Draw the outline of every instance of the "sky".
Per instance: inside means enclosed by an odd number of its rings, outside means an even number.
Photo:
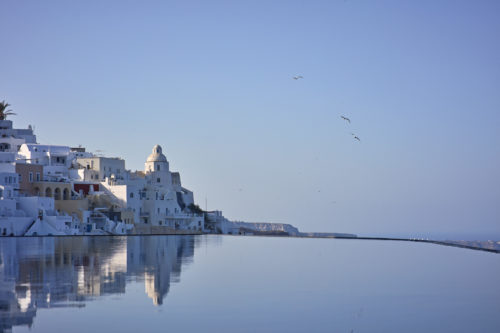
[[[0,5],[0,100],[6,100],[17,115],[10,118],[19,129],[33,124],[39,143],[87,147],[88,151],[124,158],[128,169],[141,170],[153,146],[160,143],[173,171],[179,171],[184,186],[194,191],[195,201],[203,208],[222,210],[225,216],[233,220],[291,223],[302,231],[348,232],[366,235],[471,234],[500,237],[500,1],[342,1],[21,1],[1,0]],[[352,123],[339,118],[344,114]],[[291,79],[298,74],[304,79]]]

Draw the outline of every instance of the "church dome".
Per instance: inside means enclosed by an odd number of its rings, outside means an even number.
[[[147,162],[167,162],[167,160],[165,156],[162,152],[162,149],[160,145],[156,145],[153,147],[152,154],[147,158]]]

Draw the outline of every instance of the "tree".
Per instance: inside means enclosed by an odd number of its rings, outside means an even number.
[[[11,111],[13,110],[7,110],[7,108],[11,105],[7,103],[6,104],[5,100],[1,102],[0,103],[0,120],[6,120],[7,116],[11,115],[15,115],[17,114]]]
[[[204,212],[198,205],[191,203],[188,207],[191,211],[192,213],[199,214],[203,214]]]

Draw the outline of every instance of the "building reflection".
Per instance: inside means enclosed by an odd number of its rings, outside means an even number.
[[[144,281],[145,291],[155,305],[161,305],[169,290],[171,282],[180,282],[181,266],[191,262],[197,242],[194,236],[133,236],[131,237],[87,237],[41,238],[5,238],[0,241],[0,332],[10,332],[13,326],[24,325],[31,326],[38,308],[68,307],[84,307],[86,302],[101,296],[125,293],[126,281]]]
[[[181,266],[192,261],[195,246],[194,237],[178,237],[129,237],[127,240],[127,274],[144,280],[146,293],[153,301],[155,305],[161,305],[164,298],[168,293],[171,281],[176,282],[180,281]]]

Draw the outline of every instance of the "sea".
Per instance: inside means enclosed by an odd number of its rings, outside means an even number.
[[[0,332],[278,332],[500,332],[500,254],[424,243],[373,240],[204,235],[192,236],[124,236],[0,238]]]

